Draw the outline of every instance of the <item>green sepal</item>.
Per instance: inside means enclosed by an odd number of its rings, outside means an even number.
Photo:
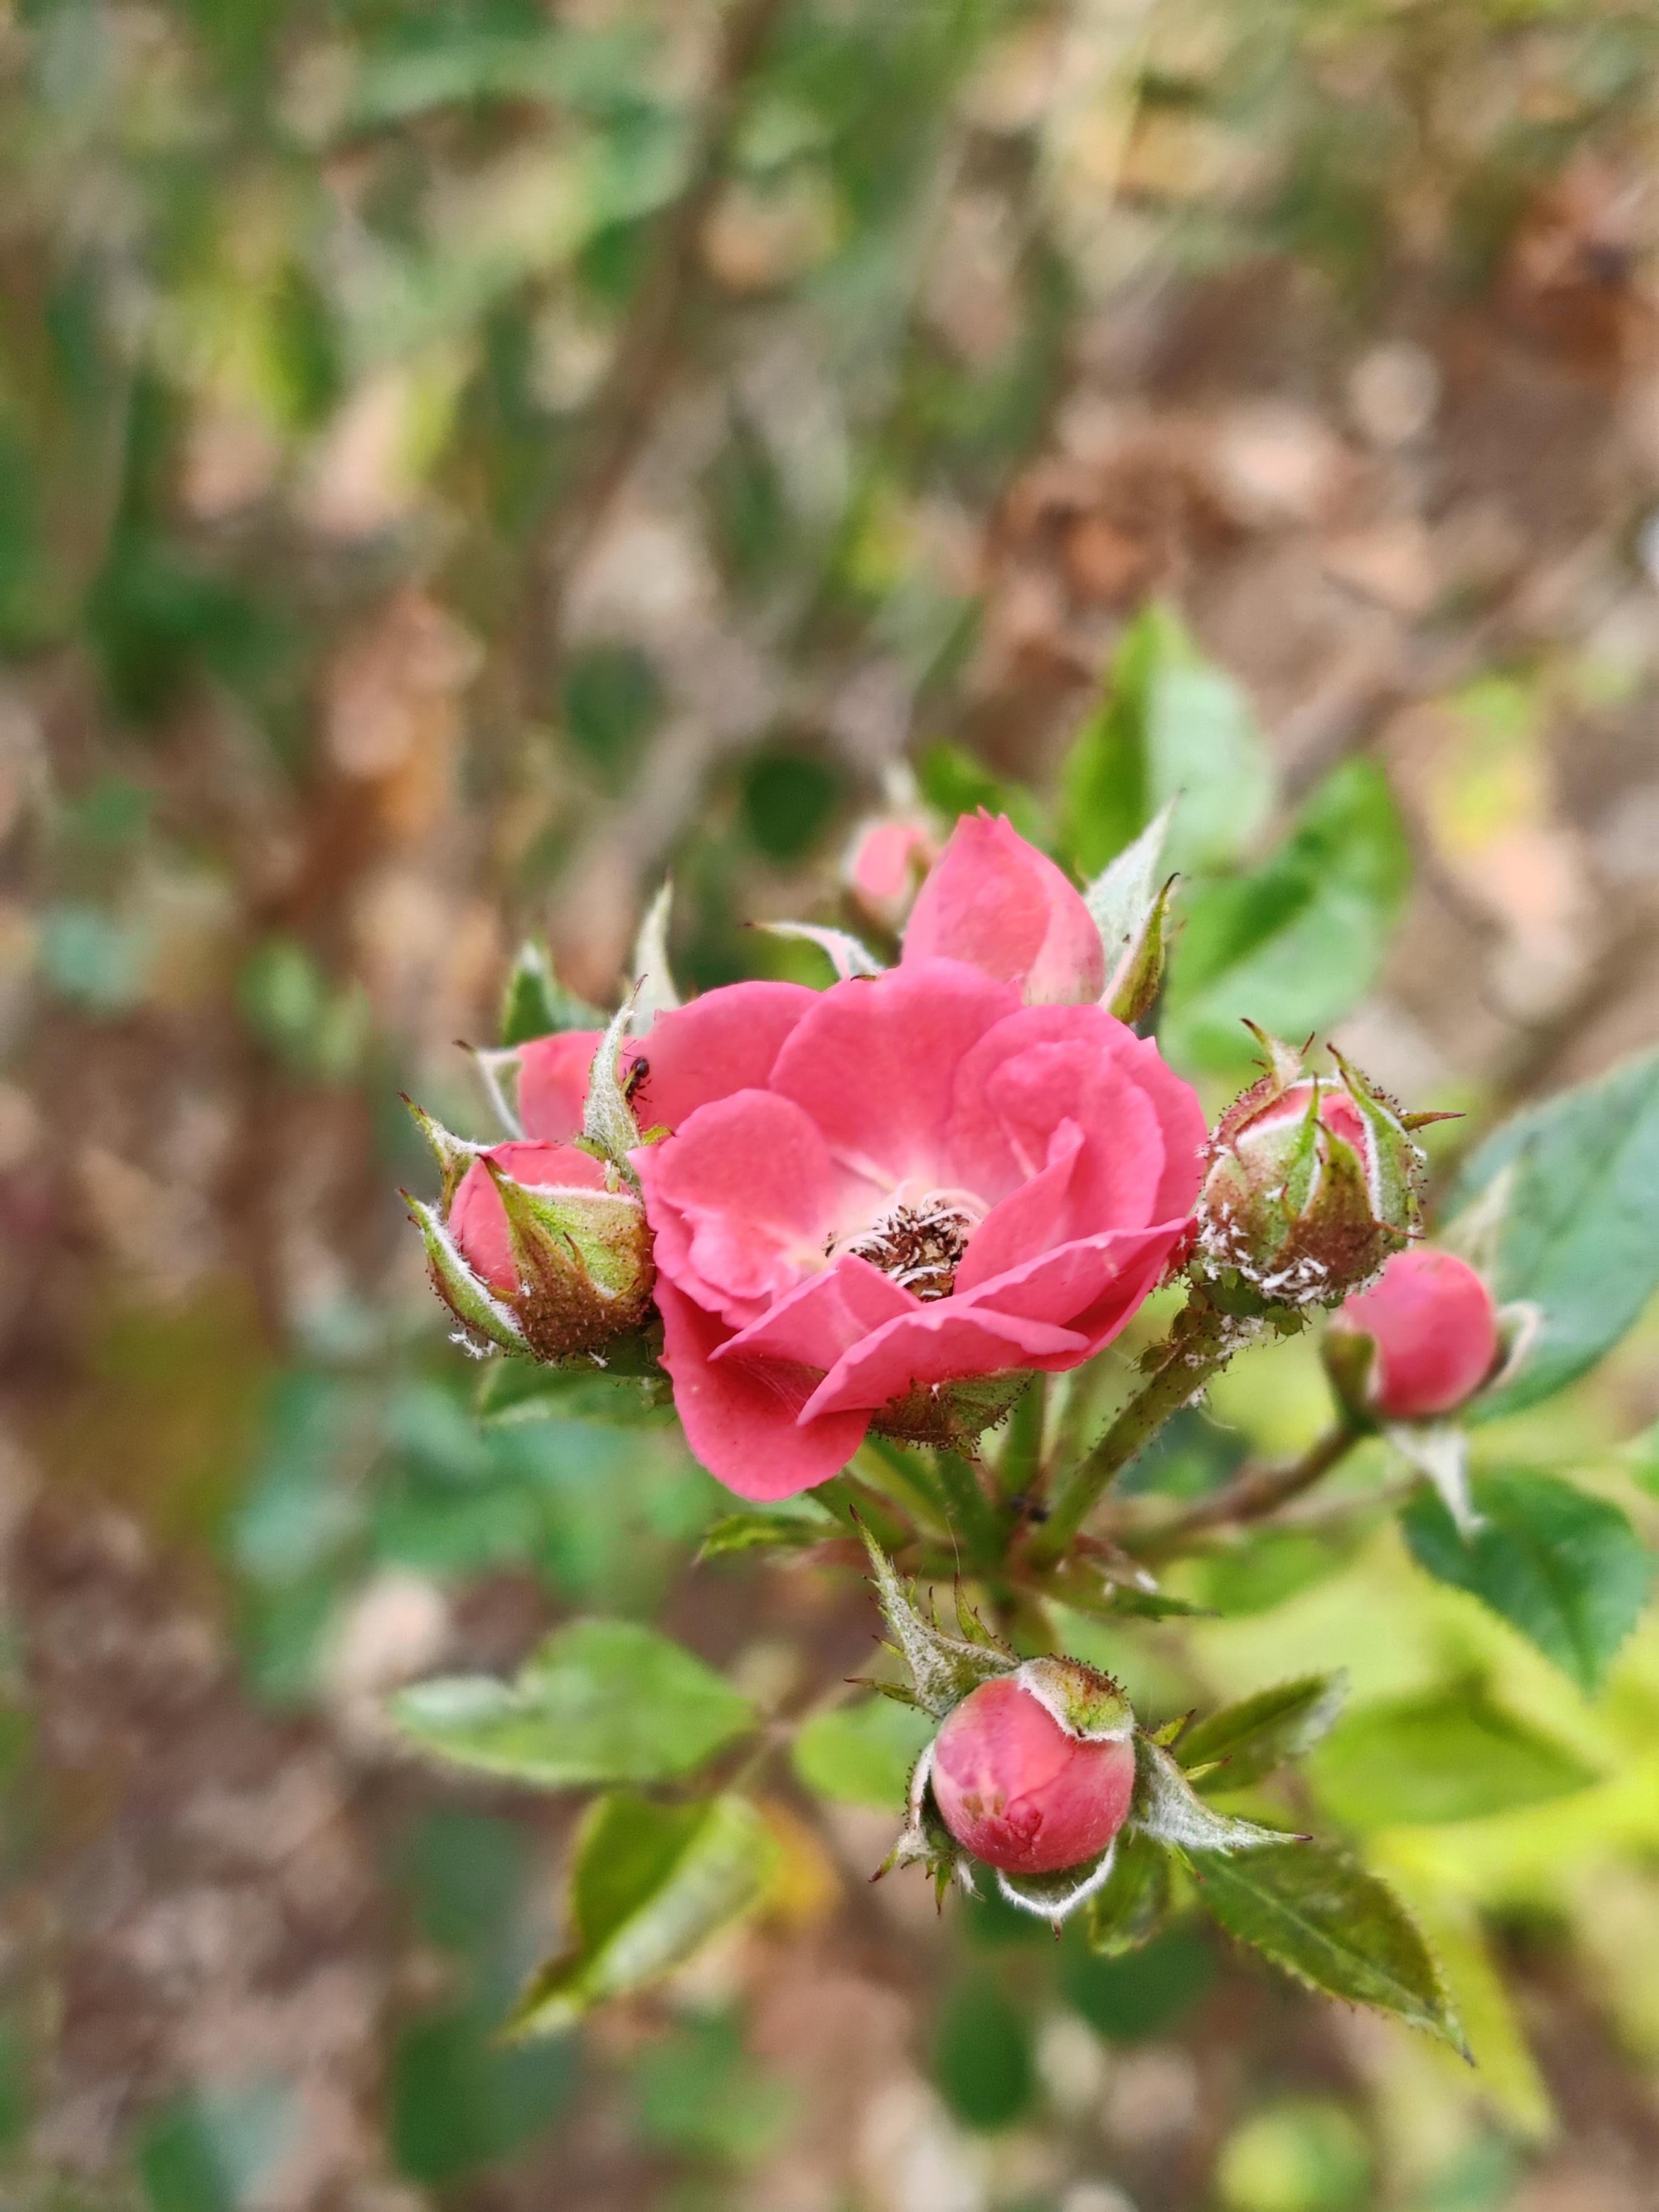
[[[565,990],[556,979],[546,946],[536,939],[525,939],[519,947],[504,988],[499,1024],[499,1044],[507,1050],[544,1036],[571,1030],[601,1028],[606,1018],[601,1011]]]
[[[1135,1738],[1136,1778],[1128,1826],[1153,1840],[1184,1851],[1227,1852],[1255,1849],[1302,1840],[1249,1821],[1218,1814],[1197,1795],[1182,1768],[1169,1750],[1142,1734]]]
[[[1158,1932],[1169,1913],[1172,1893],[1171,1863],[1166,1850],[1143,1833],[1126,1832],[1118,1837],[1115,1856],[1108,1878],[1090,1899],[1085,1934],[1090,1949],[1101,1956],[1120,1956],[1139,1949]]]
[[[405,1192],[400,1194],[422,1235],[434,1288],[459,1324],[463,1342],[479,1357],[492,1345],[511,1353],[527,1354],[530,1346],[509,1308],[498,1300],[461,1255],[436,1209]]]
[[[1017,1672],[1021,1663],[1016,1654],[986,1637],[983,1641],[948,1635],[917,1608],[913,1587],[902,1580],[884,1551],[866,1529],[863,1532],[878,1602],[893,1639],[891,1648],[909,1670],[916,1702],[940,1720],[958,1702],[984,1681]]]

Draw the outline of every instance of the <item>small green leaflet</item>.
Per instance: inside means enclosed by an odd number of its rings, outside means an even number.
[[[1508,1414],[1547,1398],[1584,1372],[1625,1336],[1659,1285],[1659,1050],[1631,1060],[1600,1079],[1515,1116],[1478,1149],[1463,1170],[1456,1195],[1460,1206],[1471,1206],[1505,1169],[1514,1170],[1498,1238],[1497,1294],[1504,1301],[1531,1301],[1542,1314],[1541,1331],[1513,1380],[1478,1403],[1478,1419]]]
[[[1410,1502],[1401,1516],[1407,1540],[1415,1559],[1431,1576],[1474,1595],[1545,1652],[1588,1696],[1595,1692],[1645,1605],[1653,1578],[1654,1559],[1620,1507],[1555,1477],[1518,1471],[1477,1474],[1471,1484],[1474,1506],[1482,1522],[1468,1539],[1460,1534],[1441,1500],[1426,1490]]]
[[[538,1971],[521,1996],[504,2032],[514,2040],[564,2029],[591,2006],[644,1985],[672,1970],[762,1897],[777,1867],[777,1845],[753,1804],[734,1795],[684,1805],[660,1805],[631,1793],[616,1793],[595,1802],[581,1824],[571,1889],[572,1944]]]
[[[1498,1706],[1476,1686],[1460,1686],[1449,1691],[1371,1704],[1351,1712],[1314,1754],[1306,1771],[1321,1799],[1339,1820],[1357,1830],[1466,1820],[1558,1798],[1588,1787],[1598,1778],[1595,1771],[1564,1746]]]
[[[816,1545],[842,1534],[841,1524],[811,1497],[802,1496],[775,1510],[745,1510],[720,1516],[704,1533],[696,1557],[699,1562],[761,1549],[798,1549]]]
[[[1144,1834],[1127,1832],[1119,1836],[1115,1861],[1108,1880],[1090,1901],[1084,1928],[1090,1949],[1099,1955],[1119,1956],[1140,1948],[1159,1930],[1169,1911],[1171,1887],[1170,1856],[1165,1850]]]
[[[1247,1016],[1277,1036],[1299,1039],[1340,1019],[1373,986],[1410,880],[1409,855],[1397,810],[1382,771],[1372,761],[1352,760],[1334,769],[1309,798],[1287,838],[1259,867],[1246,876],[1194,886],[1184,902],[1185,921],[1172,952],[1161,1032],[1170,1055],[1182,1064],[1231,1073],[1250,1056],[1249,1040],[1241,1024]]]
[[[1114,661],[1104,702],[1078,737],[1061,771],[1060,843],[1085,877],[1098,874],[1172,800],[1179,800],[1170,842],[1169,867],[1185,872],[1233,863],[1248,852],[1267,817],[1273,794],[1273,765],[1241,687],[1200,655],[1178,615],[1166,605],[1147,607],[1127,629]]]
[[[896,1812],[904,1806],[911,1768],[934,1732],[935,1723],[929,1715],[878,1694],[816,1716],[806,1723],[795,1740],[793,1756],[796,1776],[805,1787],[831,1800]]]
[[[1218,1763],[1196,1785],[1206,1796],[1250,1787],[1287,1760],[1304,1754],[1328,1733],[1340,1713],[1346,1692],[1346,1675],[1340,1673],[1308,1675],[1259,1692],[1207,1716],[1183,1733],[1177,1744],[1180,1763],[1188,1769]]]
[[[519,948],[504,990],[500,1020],[500,1044],[507,1049],[550,1033],[586,1029],[603,1030],[607,1018],[598,1009],[565,991],[556,979],[545,946],[534,940],[526,940]]]
[[[407,1688],[391,1702],[397,1724],[420,1747],[459,1764],[538,1787],[558,1789],[601,1783],[670,1780],[690,1774],[756,1722],[754,1710],[738,1692],[690,1652],[650,1629],[625,1621],[594,1620],[574,1623],[550,1638],[532,1654],[513,1684],[488,1676],[442,1677]]]
[[[1200,1901],[1225,1930],[1314,1990],[1389,2012],[1440,2038],[1467,2057],[1462,2034],[1424,1939],[1392,1891],[1349,1857],[1316,1843],[1293,1843],[1231,1856],[1195,1851],[1189,1855]]]
[[[586,1358],[558,1367],[518,1358],[495,1359],[486,1366],[477,1392],[477,1412],[481,1423],[492,1427],[517,1426],[545,1420],[580,1420],[626,1426],[664,1426],[672,1420],[672,1393],[664,1374],[625,1372],[620,1355],[604,1368]]]

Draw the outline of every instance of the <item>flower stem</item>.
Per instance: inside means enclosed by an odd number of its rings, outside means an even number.
[[[1239,1340],[1228,1318],[1196,1289],[1157,1352],[1148,1380],[1118,1414],[1099,1442],[1060,1484],[1047,1518],[1034,1528],[1026,1550],[1033,1565],[1049,1565],[1063,1554],[1113,1478],[1227,1360]]]
[[[867,1437],[850,1463],[850,1471],[857,1480],[902,1513],[922,1537],[949,1541],[951,1531],[949,1513],[929,1468],[922,1455],[878,1437]]]
[[[1216,1492],[1160,1526],[1122,1540],[1139,1558],[1160,1557],[1183,1550],[1190,1539],[1214,1528],[1260,1520],[1314,1486],[1360,1441],[1360,1431],[1345,1422],[1333,1426],[1297,1460],[1282,1468],[1247,1469]]]
[[[1004,1445],[996,1466],[997,1488],[1005,1501],[1025,1496],[1034,1486],[1041,1466],[1049,1377],[1041,1373],[1035,1375],[1013,1407]]]
[[[998,1560],[1004,1547],[1000,1517],[988,1499],[975,1467],[957,1453],[941,1449],[935,1451],[933,1460],[951,1528],[961,1540],[969,1565],[983,1567]]]

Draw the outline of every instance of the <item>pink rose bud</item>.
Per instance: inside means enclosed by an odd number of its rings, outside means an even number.
[[[1499,1339],[1494,1301],[1482,1277],[1463,1260],[1448,1252],[1418,1247],[1391,1256],[1374,1287],[1350,1297],[1333,1321],[1332,1328],[1370,1339],[1374,1350],[1366,1396],[1371,1407],[1386,1419],[1407,1421],[1430,1419],[1449,1413],[1478,1393],[1498,1359]]]
[[[1211,1139],[1199,1211],[1199,1266],[1214,1279],[1231,1271],[1269,1305],[1332,1304],[1366,1280],[1417,1231],[1422,1153],[1410,1133],[1415,1124],[1345,1060],[1334,1076],[1304,1077],[1300,1055],[1273,1040],[1266,1040],[1271,1057],[1270,1071],[1224,1114]]]
[[[638,1194],[590,1154],[572,1146],[535,1140],[507,1143],[485,1150],[461,1144],[423,1115],[416,1115],[445,1170],[444,1200],[435,1208],[411,1200],[411,1214],[422,1230],[434,1286],[456,1317],[467,1340],[553,1363],[593,1351],[645,1322],[655,1272],[644,1209]]]
[[[895,927],[900,922],[937,851],[927,830],[915,821],[884,817],[865,823],[855,835],[844,866],[845,881],[858,902],[879,921]]]
[[[924,884],[905,932],[902,962],[942,957],[964,963],[998,980],[1017,984],[1026,1005],[1096,1004],[1105,988],[1105,953],[1101,934],[1081,895],[1056,865],[1019,836],[1007,819],[982,814],[961,817],[938,865]]]
[[[1044,1658],[1026,1662],[1015,1674],[986,1681],[951,1710],[932,1750],[931,1787],[939,1812],[951,1836],[976,1858],[1010,1873],[1044,1875],[1093,1860],[1110,1844],[1129,1814],[1136,1770],[1131,1711],[1115,1682],[1075,1660]]]

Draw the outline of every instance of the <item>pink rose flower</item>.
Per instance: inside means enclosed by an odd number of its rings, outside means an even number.
[[[1371,1338],[1375,1348],[1368,1392],[1370,1404],[1384,1419],[1408,1421],[1431,1419],[1452,1412],[1473,1396],[1488,1379],[1498,1358],[1499,1343],[1495,1304],[1484,1279],[1468,1262],[1448,1252],[1418,1247],[1391,1256],[1373,1288],[1347,1298],[1331,1326]]]
[[[963,962],[995,978],[1018,984],[1027,1005],[1091,1004],[1099,1000],[1106,987],[1105,955],[1100,933],[1082,897],[1057,866],[1021,838],[1006,819],[981,814],[959,820],[944,854],[922,887],[905,931],[902,963],[943,957]]]
[[[1035,1875],[1079,1866],[1107,1849],[1129,1814],[1135,1778],[1135,1753],[1127,1728],[1101,1741],[1075,1732],[1018,1675],[986,1681],[949,1712],[933,1746],[930,1782],[939,1815],[955,1839],[978,1859],[1011,1873]]]
[[[898,969],[820,993],[759,982],[717,991],[659,1020],[641,1048],[650,1068],[637,1096],[641,1123],[666,1122],[673,1134],[634,1154],[656,1244],[657,1294],[678,1410],[694,1452],[731,1489],[751,1498],[781,1498],[824,1480],[844,1465],[883,1409],[963,1381],[1080,1364],[1115,1336],[1154,1285],[1182,1232],[1198,1188],[1205,1122],[1195,1095],[1143,1040],[1096,1005],[1022,1005],[1019,986],[1042,951],[1027,931],[1012,953],[983,946],[1002,974],[908,948]],[[948,885],[929,927],[958,902]]]

